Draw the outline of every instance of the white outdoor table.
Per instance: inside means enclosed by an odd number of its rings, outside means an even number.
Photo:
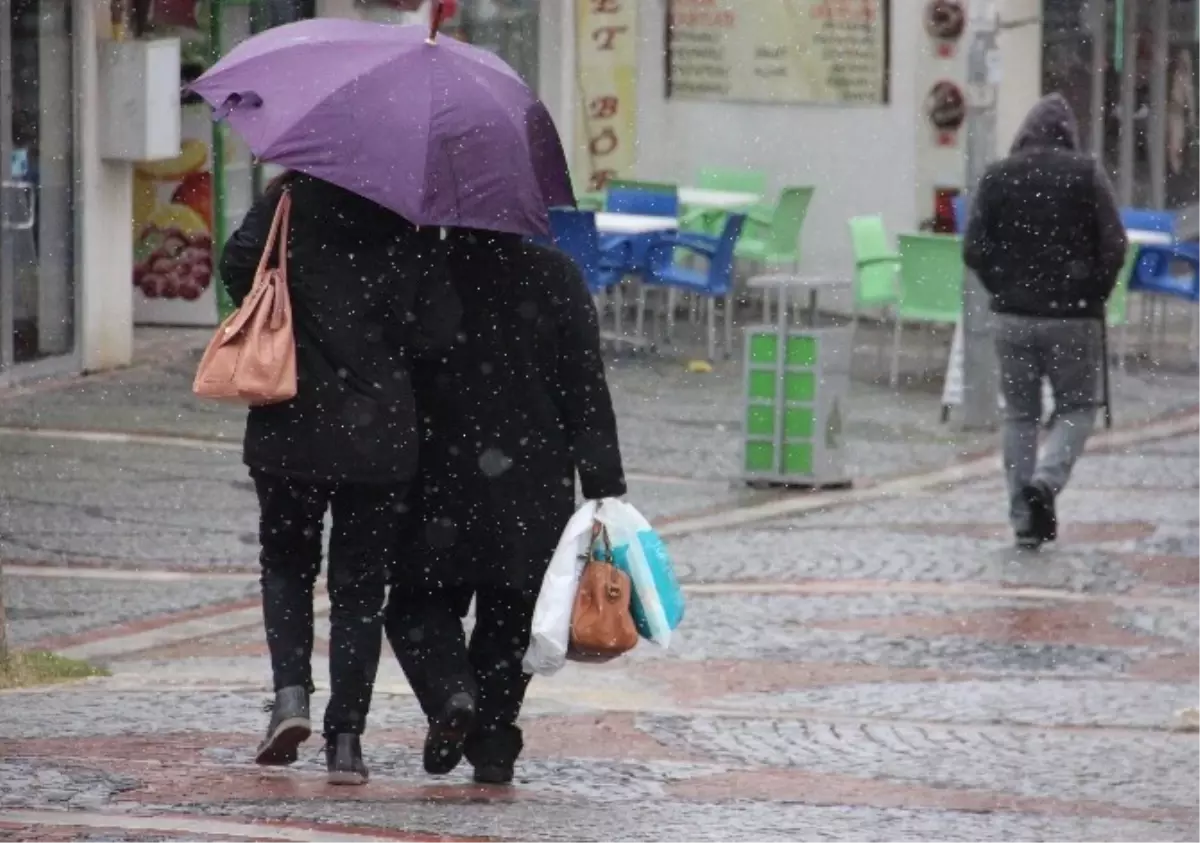
[[[685,187],[681,187],[678,191],[679,202],[684,205],[695,208],[720,211],[730,211],[748,207],[760,202],[762,197],[756,193]]]
[[[808,307],[810,324],[815,326],[816,320],[818,291],[822,289],[852,289],[853,281],[850,277],[823,275],[765,274],[752,277],[746,282],[749,289],[763,289],[763,324],[771,324],[769,289],[774,288],[777,292],[778,304],[780,309],[779,323],[781,330],[786,324],[789,299],[793,290],[797,293],[807,291],[809,295]]]
[[[615,234],[634,235],[678,230],[678,220],[673,217],[667,217],[606,212],[597,212],[595,216],[597,231],[602,234]]]
[[[1175,239],[1170,233],[1164,232],[1140,229],[1127,229],[1126,233],[1129,242],[1139,245],[1164,246],[1169,246],[1175,243]]]

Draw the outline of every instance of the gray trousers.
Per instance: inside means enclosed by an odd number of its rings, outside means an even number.
[[[1001,389],[1006,404],[1003,449],[1009,496],[1010,521],[1017,532],[1028,528],[1029,511],[1020,490],[1035,480],[1045,484],[1055,496],[1063,490],[1094,426],[1103,358],[1103,325],[1099,320],[1040,318],[997,314],[995,340],[1001,375]],[[1042,413],[1042,377],[1049,379],[1055,404],[1053,421],[1041,461],[1038,457],[1038,431]]]

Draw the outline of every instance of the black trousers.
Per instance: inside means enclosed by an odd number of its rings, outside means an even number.
[[[332,509],[327,585],[331,603],[329,660],[331,695],[323,723],[326,737],[339,733],[362,734],[370,704],[381,648],[381,629],[388,560],[392,557],[405,490],[403,486],[313,484],[252,471],[260,506],[261,578],[264,622],[276,689],[302,685],[312,693],[313,591],[321,567],[323,523],[326,511]]]
[[[451,695],[466,690],[476,699],[477,717],[474,733],[467,740],[466,755],[473,764],[514,762],[523,746],[520,729],[516,726],[530,677],[523,672],[521,664],[529,638],[536,595],[504,587],[456,588],[432,590],[408,589],[401,585],[391,589],[385,616],[386,635],[427,717],[436,717]],[[472,596],[476,602],[476,622],[468,645],[462,620],[467,615]]]

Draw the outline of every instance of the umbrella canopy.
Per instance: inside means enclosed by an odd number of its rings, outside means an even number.
[[[327,180],[390,208],[416,224],[471,227],[522,234],[548,233],[548,207],[575,204],[565,155],[550,115],[512,68],[491,53],[444,36],[430,38],[428,28],[325,18],[308,20],[271,29],[240,44],[191,86],[247,143],[255,157]]]

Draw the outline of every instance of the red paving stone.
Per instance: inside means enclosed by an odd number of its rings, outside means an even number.
[[[529,716],[523,720],[526,731],[525,757],[550,759],[573,758],[619,761],[626,760],[641,761],[660,760],[700,763],[712,760],[700,754],[686,752],[665,745],[637,728],[635,715],[623,713]],[[245,750],[248,760],[255,737],[237,733],[177,733],[164,735],[81,738],[56,738],[0,741],[0,757],[25,758],[52,758],[63,761],[105,765],[131,763],[139,770],[167,765],[207,763],[206,752],[213,749]],[[424,741],[424,729],[373,730],[369,736],[372,744],[411,747],[415,757]]]
[[[978,638],[1003,643],[1042,643],[1046,644],[1119,647],[1177,646],[1167,639],[1137,633],[1116,624],[1112,619],[1113,608],[1108,604],[1079,604],[1066,607],[1031,607],[984,610],[944,615],[908,615],[805,622],[809,626],[832,630],[878,633],[894,637],[916,636],[921,637],[960,636]]]
[[[941,810],[990,813],[999,811],[1030,814],[1064,816],[1083,816],[1150,821],[1169,819],[1193,821],[1197,812],[1184,809],[1139,809],[1104,803],[1019,796],[1007,793],[928,786],[899,780],[863,778],[840,774],[785,770],[737,771],[669,784],[666,789],[671,796],[702,801],[746,800],[799,803],[811,805],[867,807],[880,809]]]
[[[636,663],[630,666],[630,672],[649,681],[668,685],[676,703],[685,703],[699,699],[712,699],[734,694],[773,693],[795,689],[878,682],[899,683],[940,682],[972,679],[972,674],[913,668],[895,668],[878,665],[859,665],[809,662],[803,663],[760,661],[704,661],[693,662]]]
[[[1128,554],[1112,554],[1113,559],[1148,583],[1171,587],[1194,587],[1200,585],[1200,560],[1193,556],[1174,555]]]
[[[1163,682],[1194,682],[1200,679],[1200,656],[1195,652],[1155,656],[1135,662],[1129,667],[1127,674],[1132,678]]]
[[[112,816],[112,826],[86,826],[66,824],[28,824],[0,821],[0,842],[15,841],[34,843],[62,841],[119,839],[133,843],[140,841],[175,840],[200,841],[254,841],[263,839],[262,834],[232,835],[201,834],[189,830],[131,829],[121,824],[122,816]],[[347,835],[370,837],[380,840],[407,841],[414,843],[440,843],[444,841],[462,841],[466,843],[486,843],[494,838],[478,837],[449,836],[424,832],[410,832],[366,826],[270,820],[246,820],[235,818],[181,816],[176,818],[185,829],[194,823],[209,820],[216,822],[230,822],[267,828],[298,829],[328,834],[328,839],[336,840]],[[159,814],[154,817],[160,824],[167,825],[173,821],[172,816]]]

